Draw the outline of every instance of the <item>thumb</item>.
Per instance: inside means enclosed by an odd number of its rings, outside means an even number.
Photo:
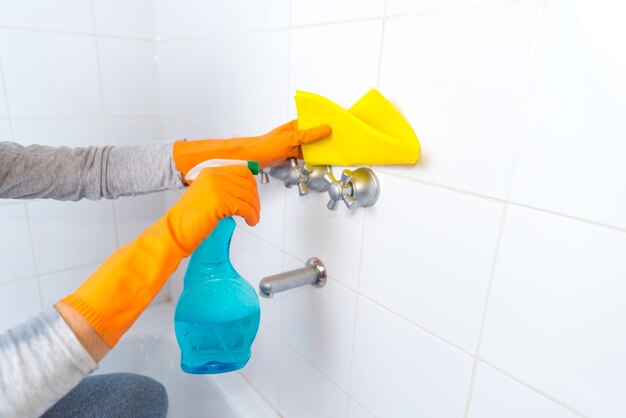
[[[326,124],[304,130],[299,131],[298,137],[298,141],[300,144],[304,144],[312,142],[319,140],[328,136],[333,132],[330,126]]]

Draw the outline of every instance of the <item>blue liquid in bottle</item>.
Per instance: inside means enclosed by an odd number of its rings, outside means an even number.
[[[228,217],[221,220],[211,234],[192,254],[184,279],[184,288],[177,305],[175,315],[175,332],[181,351],[181,367],[185,372],[195,374],[212,374],[229,372],[243,368],[250,358],[250,348],[258,330],[260,318],[260,309],[257,294],[249,283],[238,274],[230,263],[229,254],[230,241],[236,224],[232,218]]]

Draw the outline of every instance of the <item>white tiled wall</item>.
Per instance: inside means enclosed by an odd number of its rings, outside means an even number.
[[[72,147],[94,145],[119,145],[161,140],[160,130],[153,8],[152,0],[127,2],[119,1],[64,0],[55,2],[0,0],[0,140],[13,140],[22,144],[64,145]],[[115,249],[129,241],[142,229],[163,213],[165,206],[162,194],[155,194],[134,199],[70,202],[0,200],[0,331],[17,323],[72,291]],[[156,300],[161,301],[169,297],[167,288]]]
[[[168,137],[250,135],[261,133],[296,115],[292,97],[296,89],[311,90],[348,107],[371,87],[377,87],[406,115],[420,138],[424,155],[415,167],[376,167],[382,186],[380,201],[372,208],[351,213],[326,211],[324,195],[300,196],[276,182],[261,186],[262,222],[256,229],[239,224],[233,243],[234,265],[255,284],[264,275],[283,269],[299,268],[309,256],[319,256],[327,265],[331,280],[324,289],[301,288],[262,302],[262,325],[250,365],[242,373],[278,412],[286,418],[321,417],[426,417],[491,418],[618,417],[626,414],[623,390],[626,309],[622,302],[626,294],[626,167],[621,160],[626,151],[626,57],[624,7],[617,2],[553,0],[543,1],[418,0],[318,1],[294,0],[180,1],[155,1],[162,134]]]
[[[626,415],[623,391],[626,297],[626,166],[621,162],[626,149],[625,8],[617,2],[553,0],[500,1],[458,0],[435,1],[167,0],[124,2],[59,1],[53,14],[43,2],[34,14],[20,1],[0,1],[0,136],[26,142],[120,144],[163,138],[223,137],[260,134],[296,116],[292,97],[296,89],[318,92],[347,107],[371,87],[378,87],[407,117],[421,139],[423,154],[416,167],[376,167],[382,186],[380,201],[368,210],[328,212],[323,194],[303,197],[279,184],[261,185],[262,223],[253,229],[240,222],[231,248],[236,268],[255,285],[265,275],[301,266],[309,256],[319,256],[327,265],[331,279],[324,289],[302,288],[262,301],[262,322],[250,364],[241,372],[283,417],[379,418],[418,417],[493,418],[618,417]],[[81,281],[116,245],[123,244],[158,215],[159,195],[139,199],[66,205],[47,202],[0,202],[1,327],[9,326]],[[179,295],[184,264],[170,285],[173,298]],[[171,204],[178,194],[169,192],[164,203]]]

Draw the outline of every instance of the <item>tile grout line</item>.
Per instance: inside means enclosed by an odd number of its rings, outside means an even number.
[[[478,368],[480,361],[480,349],[483,341],[489,306],[493,289],[496,268],[502,245],[508,210],[510,205],[509,198],[514,176],[515,166],[519,153],[529,100],[533,70],[543,22],[543,0],[537,7],[537,12],[536,21],[534,26],[526,78],[525,83],[525,91],[523,107],[513,155],[512,167],[509,174],[507,189],[505,196],[496,246],[493,258],[482,315],[481,321],[468,388],[465,406],[464,418],[469,418],[472,404],[477,377]]]
[[[24,201],[23,206],[26,216],[27,226],[29,238],[33,260],[33,266],[35,271],[35,275],[39,296],[40,309],[43,309],[44,306],[40,274],[39,269],[39,262],[38,264],[35,248],[34,238],[32,230],[32,225],[27,203]]]
[[[586,418],[586,416],[581,412],[574,409],[570,406],[549,395],[534,387],[529,384],[521,379],[506,371],[483,359],[479,356],[478,358],[479,362],[491,368],[511,380],[538,395],[550,401],[568,411],[581,418]]]
[[[497,203],[507,204],[511,206],[515,206],[533,210],[544,213],[584,223],[590,225],[622,233],[626,233],[626,227],[616,226],[596,221],[546,209],[515,201],[498,198],[445,185],[439,183],[408,176],[382,168],[380,171],[386,175],[392,177],[421,184],[427,186],[450,192],[461,194],[467,196]]]
[[[98,84],[100,96],[101,116],[103,131],[105,139],[105,143],[109,146],[110,142],[108,128],[108,123],[107,114],[104,101],[104,92],[102,80],[102,67],[100,47],[98,36],[94,36],[94,40],[96,49]],[[120,247],[118,217],[115,202],[111,200],[111,209],[115,239],[115,245],[116,249]],[[92,22],[94,30],[94,34],[98,32],[96,22],[94,0],[90,0],[90,5],[92,17]]]
[[[149,38],[126,36],[121,35],[101,34],[97,33],[95,25],[95,15],[93,7],[91,8],[92,14],[92,20],[94,24],[94,29],[93,33],[75,31],[77,32],[40,28],[19,26],[5,25],[0,25],[0,30],[26,32],[31,33],[31,32],[47,34],[53,34],[71,36],[92,37],[96,37],[121,40],[129,40],[147,42],[153,42],[154,39]]]

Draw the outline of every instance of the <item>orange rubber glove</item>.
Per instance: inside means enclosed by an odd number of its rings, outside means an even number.
[[[184,178],[189,170],[201,162],[211,159],[232,159],[254,161],[258,161],[261,168],[275,166],[286,162],[287,158],[291,157],[302,158],[300,145],[318,140],[331,134],[331,126],[325,125],[305,130],[298,130],[297,120],[294,120],[260,136],[220,140],[216,139],[206,140],[176,141],[173,147],[173,157],[176,167],[182,174]]]
[[[259,222],[260,206],[256,182],[246,166],[227,166],[204,169],[193,183],[163,217],[144,231],[132,242],[116,251],[73,293],[61,300],[71,306],[93,327],[109,347],[113,348],[159,291],[167,279],[176,269],[182,259],[190,255],[211,232],[223,217],[241,215],[251,227]]]

